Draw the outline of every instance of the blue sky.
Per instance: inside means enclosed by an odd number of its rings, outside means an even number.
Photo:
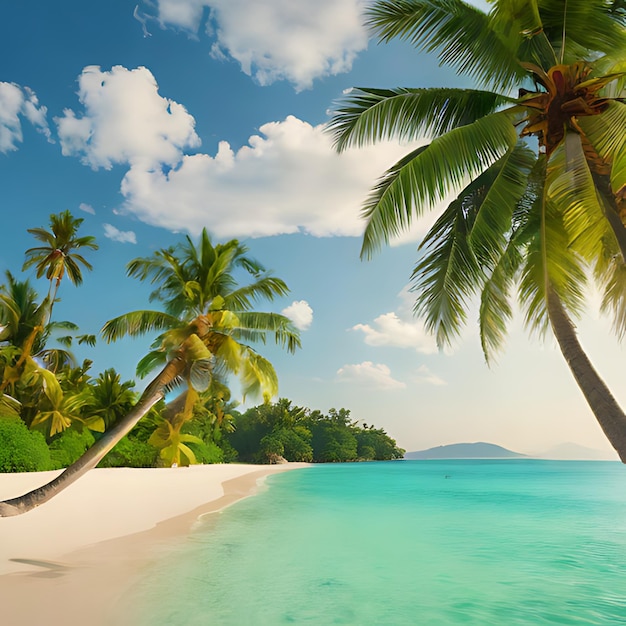
[[[5,3],[0,11],[0,195],[4,238],[0,253],[0,269],[20,274],[25,249],[35,244],[26,228],[48,226],[48,215],[68,209],[84,220],[81,233],[95,235],[101,248],[88,256],[94,267],[80,288],[63,283],[54,317],[76,321],[84,333],[96,333],[108,319],[131,310],[148,308],[149,287],[124,276],[127,262],[207,228],[218,242],[235,237],[247,243],[251,253],[291,287],[290,296],[265,308],[288,313],[302,328],[303,349],[296,355],[285,355],[272,346],[259,350],[275,364],[280,380],[280,395],[312,408],[348,407],[355,418],[383,427],[408,451],[458,441],[490,441],[523,452],[537,452],[567,440],[600,449],[609,449],[550,335],[544,342],[527,337],[518,318],[513,324],[506,350],[493,368],[486,367],[478,342],[475,310],[461,339],[452,349],[441,354],[411,314],[412,300],[407,288],[419,241],[435,214],[421,220],[413,231],[368,262],[359,261],[361,222],[358,209],[378,175],[409,149],[391,142],[335,155],[323,127],[333,103],[351,86],[470,86],[431,57],[400,43],[381,45],[369,40],[361,21],[362,0],[317,0],[315,7],[307,0],[165,0],[86,2],[36,0]],[[621,389],[623,353],[591,299],[588,315],[578,325],[584,345],[619,400],[626,401]],[[152,340],[148,338],[76,351],[77,357],[93,359],[93,374],[113,366],[128,379]],[[32,277],[41,294],[48,286]]]

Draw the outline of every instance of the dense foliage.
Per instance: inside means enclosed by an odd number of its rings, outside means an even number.
[[[132,261],[128,267],[129,276],[151,281],[155,286],[151,299],[161,303],[165,311],[135,311],[106,322],[102,332],[107,341],[148,332],[160,332],[147,356],[137,366],[139,377],[158,367],[165,373],[174,361],[177,365],[150,406],[136,413],[142,401],[133,381],[123,381],[113,367],[92,376],[90,360],[77,363],[70,349],[74,343],[94,345],[96,336],[80,334],[75,323],[52,320],[53,306],[63,277],[77,285],[82,282],[81,267],[91,270],[91,265],[79,252],[81,248],[98,249],[93,237],[77,236],[82,221],[65,212],[50,217],[51,231],[40,228],[28,230],[44,245],[28,250],[24,269],[35,266],[37,278],[48,278],[48,294],[42,300],[28,280],[21,281],[8,271],[0,290],[0,471],[33,471],[74,467],[99,447],[104,450],[94,462],[101,467],[147,467],[240,461],[273,462],[282,459],[298,461],[342,461],[396,458],[402,454],[383,431],[355,425],[345,409],[324,414],[294,407],[285,399],[271,406],[268,399],[277,392],[277,378],[272,365],[251,346],[270,337],[291,352],[299,346],[299,335],[289,319],[279,314],[253,311],[255,301],[287,294],[287,286],[247,254],[247,248],[235,240],[215,246],[205,230],[197,247],[187,236],[181,244]],[[228,382],[231,375],[239,376],[245,393],[262,395],[266,402],[242,415],[233,410]],[[182,384],[185,390],[166,403],[164,393]],[[240,274],[250,278],[240,285]]]
[[[240,461],[259,463],[273,463],[286,461],[315,462],[336,462],[398,459],[403,457],[404,451],[382,430],[366,424],[360,425],[350,417],[350,411],[345,409],[330,409],[326,415],[317,410],[293,406],[289,400],[281,399],[273,404],[265,404],[248,409],[245,413],[234,415],[235,430],[226,436],[228,441],[236,452]]]
[[[22,421],[13,417],[1,416],[0,422],[0,472],[20,472],[49,470],[53,468],[50,452],[41,433],[30,431]]]

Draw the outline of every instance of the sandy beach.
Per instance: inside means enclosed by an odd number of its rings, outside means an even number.
[[[255,492],[260,481],[269,474],[307,465],[294,463],[274,466],[225,464],[166,469],[94,469],[51,501],[28,513],[16,517],[0,518],[0,600],[2,623],[8,626],[31,626],[44,623],[50,626],[100,626],[123,623],[124,612],[120,604],[121,597],[142,570],[158,560],[159,554],[178,537],[184,537],[201,515],[219,510]],[[53,478],[58,472],[0,475],[0,499],[15,497]]]

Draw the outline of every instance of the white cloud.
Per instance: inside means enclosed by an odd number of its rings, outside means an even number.
[[[423,365],[417,369],[416,374],[414,378],[415,382],[420,383],[424,383],[433,385],[438,386],[447,385],[446,381],[431,372],[427,366]]]
[[[121,231],[112,225],[107,223],[104,224],[105,237],[121,243],[129,243],[136,244],[137,242],[135,233],[132,231]]]
[[[169,26],[196,34],[201,26],[205,8],[210,8],[210,22],[206,24],[207,33],[215,38],[211,53],[217,59],[232,58],[239,62],[243,72],[253,77],[264,86],[279,80],[289,80],[298,90],[310,87],[315,78],[349,71],[356,55],[367,47],[368,38],[363,23],[362,10],[365,0],[318,0],[313,4],[307,0],[188,0],[157,0],[158,19],[162,26]]]
[[[360,208],[374,181],[412,147],[387,141],[360,149],[350,149],[339,155],[334,151],[330,137],[321,124],[315,127],[290,115],[283,122],[270,122],[260,128],[260,134],[250,137],[248,145],[235,152],[227,142],[221,142],[215,157],[204,154],[185,156],[180,165],[167,172],[133,165],[123,180],[121,190],[126,199],[124,208],[147,223],[175,230],[187,230],[196,235],[205,226],[218,237],[253,237],[300,232],[321,236],[337,235],[358,236],[363,232],[364,224],[360,217]]]
[[[22,142],[23,138],[21,117],[27,120],[50,140],[50,131],[46,120],[47,108],[39,104],[36,94],[29,88],[6,82],[0,82],[0,152],[6,153],[17,149],[17,144]]]
[[[358,0],[316,0],[314,6],[307,0],[267,0],[263,2],[252,0],[209,0],[213,17],[217,24],[216,33],[217,40],[213,47],[213,54],[218,56],[227,54],[239,62],[244,73],[254,76],[261,85],[267,85],[279,80],[288,80],[300,90],[311,87],[313,80],[318,77],[342,73],[350,70],[356,54],[367,47],[367,37],[361,13],[363,2]]]
[[[121,66],[115,66],[109,71],[102,71],[96,66],[87,66],[78,78],[79,86],[78,96],[85,112],[78,115],[72,110],[66,109],[62,117],[55,118],[64,155],[79,155],[84,163],[95,169],[102,168],[109,169],[116,163],[135,165],[151,168],[161,164],[173,165],[179,162],[184,148],[199,146],[200,140],[194,130],[195,120],[182,105],[159,95],[157,82],[151,72],[143,67],[129,70]]]
[[[313,311],[308,302],[302,300],[298,301],[295,301],[289,306],[282,310],[282,314],[289,318],[298,330],[306,330],[311,326],[313,319]]]
[[[390,312],[381,315],[374,320],[375,327],[365,324],[358,324],[352,327],[352,330],[363,332],[365,336],[365,343],[372,346],[388,346],[404,348],[414,348],[418,353],[431,354],[438,352],[435,339],[426,331],[422,322],[418,320],[405,321],[399,318],[395,312]]]
[[[349,364],[345,365],[337,371],[337,379],[341,382],[345,382],[361,384],[380,389],[387,390],[406,388],[406,384],[396,380],[391,376],[390,368],[384,364],[375,364],[370,361],[365,361],[359,364]]]
[[[95,215],[95,209],[90,205],[86,203],[81,203],[80,202],[79,207],[80,210],[90,214]]]
[[[171,26],[192,32],[197,32],[199,27],[205,6],[209,6],[209,0],[157,0],[158,10],[158,18],[163,26]]]

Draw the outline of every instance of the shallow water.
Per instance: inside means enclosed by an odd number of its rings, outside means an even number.
[[[139,613],[137,626],[253,626],[286,624],[422,625],[595,625],[626,624],[626,468],[618,462],[560,462],[527,460],[463,461],[415,461],[322,465],[270,476],[262,492],[200,522],[189,538],[172,549],[127,596]]]

